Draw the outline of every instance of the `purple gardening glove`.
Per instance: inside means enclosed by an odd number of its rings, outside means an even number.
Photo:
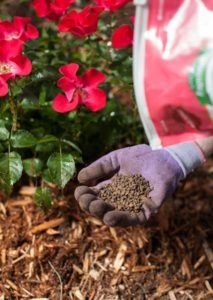
[[[109,226],[132,226],[142,224],[149,219],[151,215],[157,213],[164,200],[174,192],[177,186],[178,182],[182,179],[191,171],[202,162],[203,158],[200,150],[195,143],[184,143],[158,150],[152,150],[148,145],[139,145],[114,151],[104,156],[87,167],[81,170],[78,177],[80,183],[85,185],[77,188],[75,192],[75,197],[82,209],[87,212],[96,217],[103,219],[104,223]],[[109,182],[111,177],[116,174],[125,175],[141,174],[150,183],[152,190],[150,194],[151,198],[144,203],[140,214],[133,214],[126,212],[115,210],[113,206],[98,198],[99,189]]]

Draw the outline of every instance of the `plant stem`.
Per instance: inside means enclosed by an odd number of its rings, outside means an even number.
[[[12,131],[16,131],[17,129],[17,109],[14,99],[12,88],[11,84],[10,86],[9,101],[10,109],[12,116]]]

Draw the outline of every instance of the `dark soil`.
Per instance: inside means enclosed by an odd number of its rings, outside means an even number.
[[[143,203],[146,203],[150,198],[149,194],[152,190],[149,183],[143,176],[139,174],[133,175],[118,175],[114,176],[111,183],[106,185],[100,190],[99,197],[106,202],[112,205],[120,211],[128,211],[132,213],[138,213],[141,211]]]

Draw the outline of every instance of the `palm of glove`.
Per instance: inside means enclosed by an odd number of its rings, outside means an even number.
[[[131,226],[141,224],[148,220],[152,214],[156,213],[164,200],[171,194],[173,193],[179,181],[183,176],[180,166],[166,150],[152,150],[148,145],[139,145],[114,151],[104,156],[80,172],[78,178],[80,183],[85,184],[76,189],[75,196],[81,208],[94,216],[102,219],[108,226]],[[143,204],[143,208],[141,212],[133,215],[127,212],[117,211],[110,205],[98,198],[98,192],[101,187],[110,182],[110,178],[115,174],[126,175],[140,174],[148,180],[152,188],[150,195],[152,199]]]

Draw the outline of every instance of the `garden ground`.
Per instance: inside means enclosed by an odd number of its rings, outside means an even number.
[[[168,201],[162,208],[160,213],[152,222],[149,227],[140,227],[128,229],[109,229],[96,219],[86,215],[79,211],[72,193],[68,196],[59,196],[59,198],[47,215],[34,205],[32,198],[34,187],[22,187],[16,197],[7,199],[1,194],[0,211],[0,266],[1,270],[0,291],[0,299],[31,299],[38,298],[55,300],[62,299],[84,299],[107,300],[122,299],[126,300],[157,299],[182,299],[213,299],[212,279],[213,259],[213,253],[211,249],[212,209],[212,183],[213,161],[208,161],[206,167],[200,170],[187,179],[179,189],[172,201]]]

